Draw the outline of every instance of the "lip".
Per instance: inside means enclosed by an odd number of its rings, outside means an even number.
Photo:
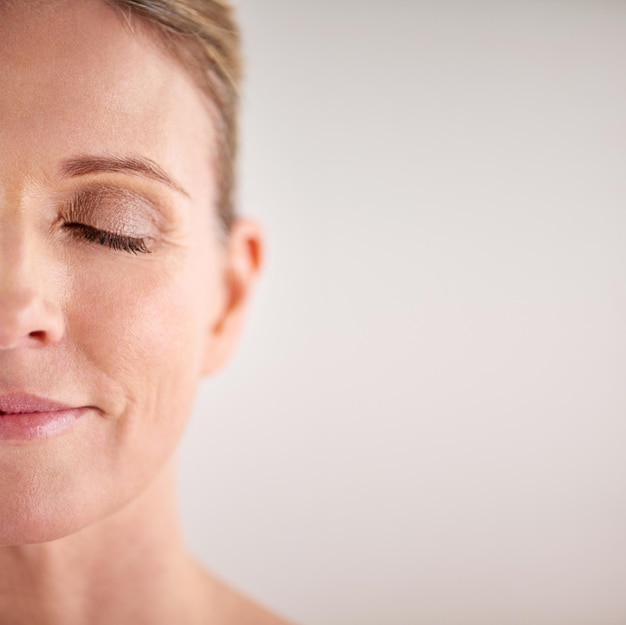
[[[49,438],[65,432],[74,426],[89,410],[89,406],[71,406],[52,400],[25,393],[0,394],[0,441],[23,441]]]

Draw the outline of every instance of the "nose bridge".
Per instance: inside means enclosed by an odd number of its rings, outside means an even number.
[[[10,193],[6,191],[0,191],[0,297],[5,297],[7,290],[17,290],[27,291],[34,277],[36,249],[32,242],[33,228],[28,219],[26,201],[20,188],[14,189]]]
[[[11,309],[21,308],[28,305],[28,300],[35,298],[37,294],[36,277],[37,269],[27,240],[26,233],[20,231],[19,225],[14,223],[7,226],[7,220],[0,220],[0,318],[5,315],[1,312]]]
[[[5,349],[26,343],[46,344],[58,341],[63,334],[62,321],[59,309],[55,306],[53,290],[54,282],[49,275],[50,259],[46,257],[46,247],[38,237],[37,221],[28,209],[22,195],[10,197],[5,193],[0,204],[0,349]]]

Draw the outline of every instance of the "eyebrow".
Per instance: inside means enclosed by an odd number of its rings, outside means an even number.
[[[126,173],[136,175],[158,181],[166,185],[189,198],[188,192],[156,162],[148,158],[139,156],[125,157],[102,155],[82,155],[65,160],[61,165],[61,172],[67,177],[78,177],[91,174],[114,173]]]

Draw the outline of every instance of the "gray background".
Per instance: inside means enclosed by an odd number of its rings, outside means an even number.
[[[204,386],[181,453],[182,508],[190,544],[208,566],[252,595],[307,625],[509,625],[623,625],[626,621],[625,369],[626,361],[626,214],[626,1],[581,1],[239,0],[249,63],[245,100],[241,207],[265,222],[270,247],[267,267],[241,347],[229,368]]]

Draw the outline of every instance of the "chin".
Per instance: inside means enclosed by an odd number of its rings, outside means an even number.
[[[0,545],[22,545],[53,541],[80,530],[97,518],[96,510],[103,507],[103,502],[97,499],[102,490],[89,467],[76,451],[76,446],[66,439],[58,439],[21,446],[1,446],[0,454]]]
[[[24,501],[22,502],[13,502],[9,505],[3,505],[0,514],[0,547],[15,546],[45,543],[57,540],[77,532],[90,523],[87,519],[74,514],[63,514],[59,507],[51,502],[37,501]]]
[[[19,471],[13,466],[13,480],[7,479],[6,472],[0,479],[0,546],[13,546],[43,543],[57,540],[78,532],[91,525],[121,507],[122,503],[107,496],[103,487],[86,472],[75,471],[71,473],[60,469],[58,465],[40,465],[36,471],[30,472]]]

